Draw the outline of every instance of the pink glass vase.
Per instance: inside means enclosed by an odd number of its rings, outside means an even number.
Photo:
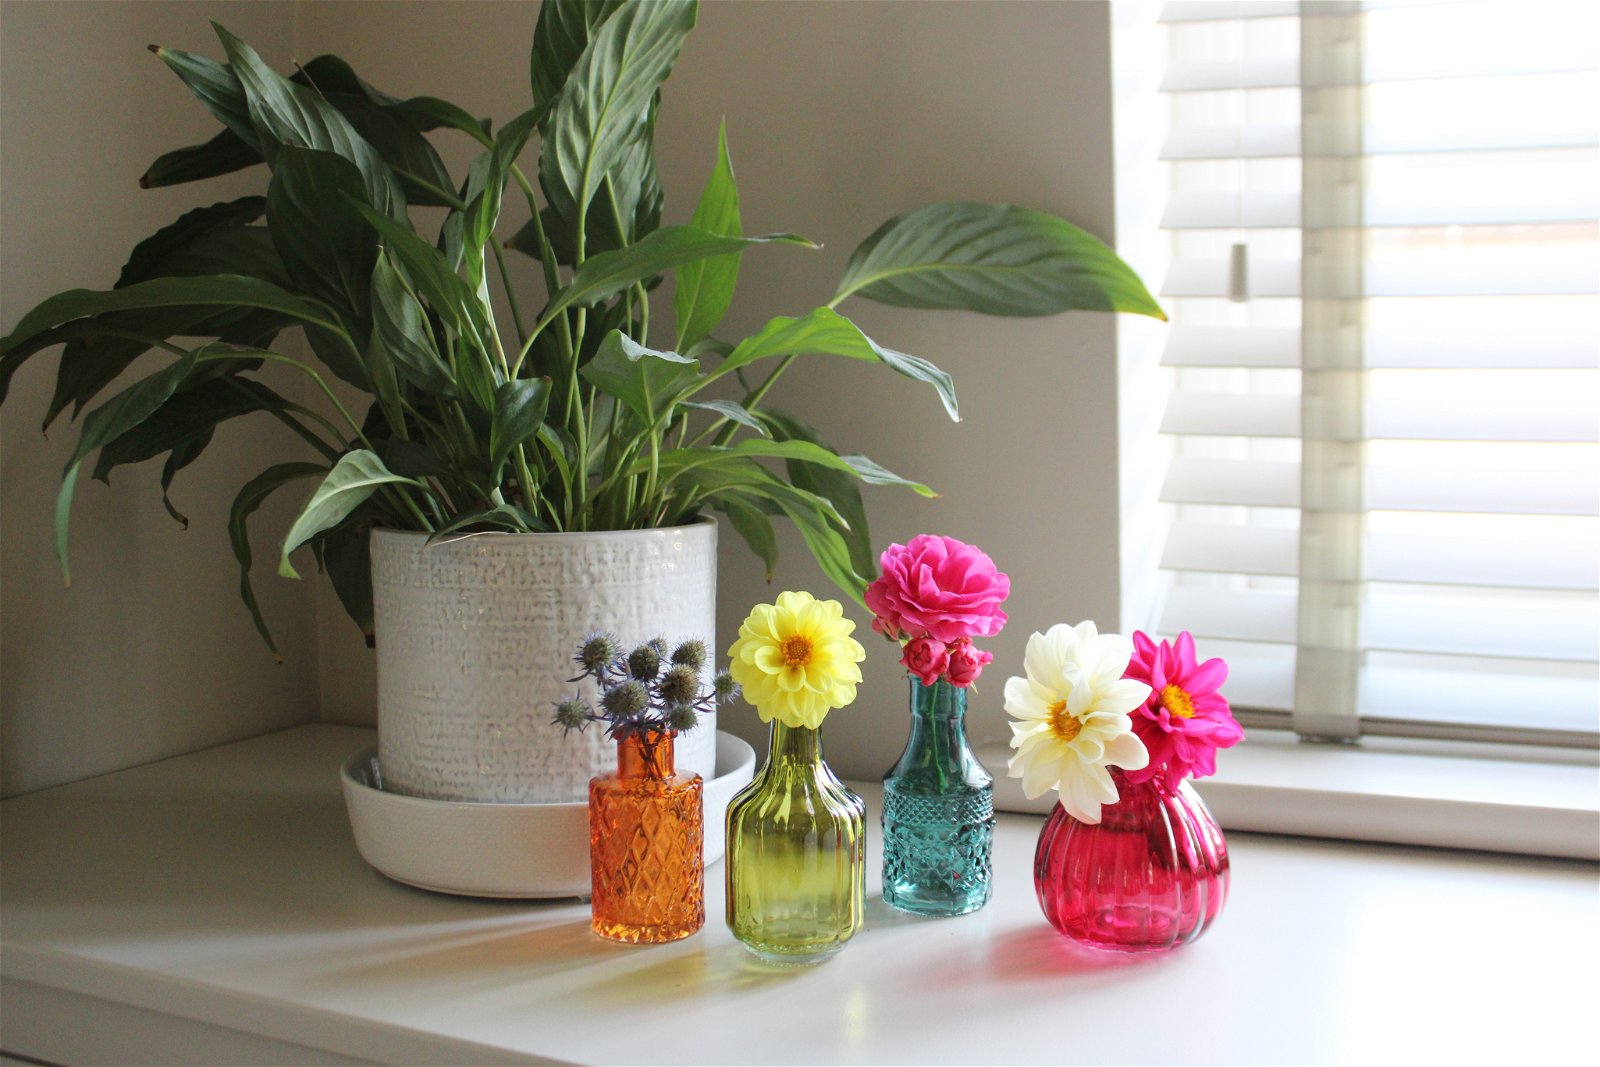
[[[1132,952],[1165,951],[1198,938],[1212,924],[1225,903],[1229,881],[1228,850],[1220,827],[1186,780],[1173,788],[1161,777],[1131,785],[1119,771],[1111,771],[1121,800],[1102,809],[1102,821],[1096,825],[1081,823],[1057,805],[1040,834],[1035,855],[1035,885],[1044,914],[1058,930],[1078,942],[1095,947]]]

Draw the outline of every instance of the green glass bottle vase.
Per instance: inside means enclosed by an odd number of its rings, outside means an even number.
[[[767,762],[754,781],[731,802],[727,814],[727,923],[734,936],[757,956],[776,964],[816,963],[834,954],[862,927],[864,907],[865,803],[844,786],[823,760],[820,730],[773,723]]]
[[[929,687],[913,676],[910,680],[911,731],[903,754],[885,778],[882,822],[884,835],[883,894],[886,902],[899,909],[925,915],[953,916],[974,911],[988,903],[992,885],[991,853],[994,829],[993,780],[972,751],[964,726],[968,691],[942,678]]]

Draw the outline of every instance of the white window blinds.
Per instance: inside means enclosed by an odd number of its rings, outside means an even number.
[[[1171,255],[1161,292],[1173,322],[1163,356],[1174,383],[1160,428],[1172,447],[1161,495],[1174,516],[1159,563],[1169,577],[1157,629],[1194,631],[1205,654],[1226,656],[1234,668],[1229,693],[1237,706],[1287,713],[1302,734],[1337,737],[1390,733],[1595,745],[1600,702],[1600,443],[1600,6],[1586,2],[1188,2],[1162,7],[1167,135],[1160,151],[1171,191],[1160,221]]]

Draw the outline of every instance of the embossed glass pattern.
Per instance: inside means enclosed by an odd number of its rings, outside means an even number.
[[[727,923],[734,936],[759,957],[775,963],[796,964],[816,962],[831,956],[862,927],[864,915],[864,801],[842,784],[822,759],[820,731],[773,723],[768,761],[753,783],[732,800],[727,814]]]
[[[901,910],[930,915],[961,915],[986,905],[992,888],[993,780],[972,752],[964,727],[968,691],[942,679],[927,687],[914,677],[910,681],[911,730],[905,750],[885,780],[882,820],[884,835],[883,895],[886,902]]]
[[[630,943],[653,943],[679,940],[699,930],[704,923],[703,784],[699,775],[675,772],[672,733],[630,733],[618,741],[618,774],[595,777],[589,787],[592,929],[603,938]]]
[[[1035,856],[1035,885],[1044,914],[1057,929],[1075,940],[1096,947],[1127,951],[1164,951],[1194,940],[1210,927],[1225,903],[1230,878],[1226,843],[1220,828],[1187,780],[1173,788],[1160,776],[1134,786],[1115,768],[1111,773],[1121,796],[1117,803],[1103,807],[1099,825],[1082,824],[1057,805],[1041,832]]]

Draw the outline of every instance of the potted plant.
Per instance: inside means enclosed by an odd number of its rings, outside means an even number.
[[[260,411],[304,443],[242,485],[228,522],[245,602],[269,648],[272,636],[253,595],[249,517],[270,494],[290,486],[313,490],[280,547],[278,572],[297,577],[291,553],[308,546],[352,618],[379,646],[380,736],[385,767],[450,768],[443,783],[396,783],[424,794],[469,799],[572,799],[612,757],[598,739],[564,738],[544,709],[570,691],[564,654],[594,622],[630,641],[713,633],[715,512],[771,567],[775,517],[794,522],[826,576],[857,599],[874,564],[858,483],[928,488],[826,445],[804,421],[767,405],[769,390],[801,355],[827,355],[876,362],[933,388],[954,418],[952,381],[932,363],[873,341],[838,310],[849,299],[1007,315],[1046,315],[1077,308],[1162,314],[1142,283],[1103,243],[1059,219],[1018,207],[962,202],[921,206],[887,222],[858,246],[835,293],[818,307],[775,317],[744,339],[718,338],[745,249],[766,244],[797,255],[811,243],[794,235],[745,236],[725,136],[690,225],[664,226],[652,141],[661,88],[697,15],[694,0],[545,0],[534,32],[530,108],[498,129],[437,97],[396,98],[371,87],[335,56],[318,56],[285,78],[219,25],[226,63],[171,49],[153,49],[225,128],[209,141],[163,154],[141,179],[146,188],[199,180],[265,162],[266,194],[194,209],[136,246],[113,290],[63,292],[32,309],[0,343],[0,400],[14,370],[34,352],[64,345],[46,426],[70,407],[83,430],[65,470],[56,515],[57,552],[66,570],[70,504],[83,467],[102,479],[118,466],[164,455],[162,494],[228,419]],[[303,405],[268,388],[254,375],[269,362],[304,375],[321,400]],[[468,136],[482,148],[463,176],[449,174],[427,136]],[[154,348],[173,357],[163,368],[106,398],[108,388],[136,357]],[[512,252],[535,258],[544,291],[514,292],[503,259]],[[500,223],[506,197],[525,199],[531,217],[514,233]],[[714,729],[704,729],[703,752],[680,752],[683,766],[707,775]],[[420,232],[409,206],[444,208],[443,225]],[[285,353],[275,339],[300,329],[315,359]],[[655,293],[672,276],[671,322]]]

